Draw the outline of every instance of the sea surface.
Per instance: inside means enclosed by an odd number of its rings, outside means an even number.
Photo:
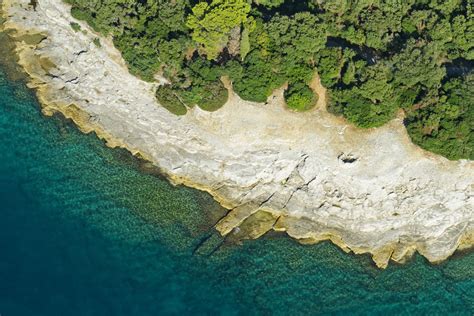
[[[7,74],[4,67],[0,74],[0,315],[255,315],[316,315],[320,314],[403,315],[474,315],[474,253],[458,254],[441,265],[431,265],[418,255],[406,265],[391,264],[386,271],[375,268],[369,257],[346,254],[328,242],[306,247],[282,236],[269,235],[257,241],[247,241],[242,244],[215,243],[210,246],[198,247],[203,241],[216,239],[211,226],[225,213],[208,195],[185,187],[173,187],[147,164],[132,157],[126,151],[106,148],[96,135],[83,135],[70,123],[59,117],[45,118],[33,93],[22,81]]]

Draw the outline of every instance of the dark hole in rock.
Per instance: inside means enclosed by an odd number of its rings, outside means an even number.
[[[356,162],[358,159],[358,157],[353,156],[355,155],[342,153],[338,156],[338,159],[342,161],[344,163],[350,164]]]
[[[36,0],[30,0],[29,5],[32,6],[34,11],[36,11],[37,5],[38,5],[38,1]]]

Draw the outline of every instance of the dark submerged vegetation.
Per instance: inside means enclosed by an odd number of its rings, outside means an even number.
[[[405,110],[407,128],[414,142],[426,149],[443,155],[451,159],[474,158],[474,81],[472,71],[474,63],[474,4],[469,0],[276,0],[175,0],[171,1],[149,0],[132,1],[118,0],[64,0],[72,5],[72,16],[86,21],[97,31],[113,37],[115,45],[121,50],[131,72],[145,80],[153,81],[158,74],[171,83],[158,89],[157,98],[166,108],[177,114],[184,114],[188,108],[197,105],[206,110],[215,110],[226,102],[228,94],[220,79],[226,75],[232,82],[234,91],[242,98],[251,101],[264,102],[276,88],[289,84],[285,94],[289,108],[299,111],[307,110],[315,103],[316,97],[308,85],[316,68],[330,95],[328,109],[337,115],[342,115],[357,126],[367,128],[380,126],[391,120],[399,109]]]

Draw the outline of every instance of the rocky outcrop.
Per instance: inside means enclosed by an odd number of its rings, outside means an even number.
[[[433,262],[444,260],[458,248],[471,247],[474,239],[474,163],[469,161],[453,161],[425,152],[411,143],[400,117],[380,129],[359,130],[324,111],[324,89],[317,81],[313,86],[320,93],[319,107],[307,113],[293,113],[284,107],[282,91],[277,91],[266,104],[246,102],[233,94],[223,108],[215,112],[205,112],[196,107],[181,117],[175,116],[156,103],[154,96],[155,85],[144,82],[129,74],[120,54],[107,39],[101,38],[101,48],[92,43],[98,35],[80,21],[82,31],[76,32],[71,28],[69,9],[61,0],[38,0],[35,8],[26,0],[3,0],[5,27],[16,40],[20,63],[31,78],[30,86],[36,88],[45,114],[60,112],[73,119],[84,132],[94,131],[112,146],[121,146],[153,162],[175,183],[182,183],[208,192],[231,212],[216,225],[221,234],[242,234],[255,239],[269,230],[283,231],[307,244],[329,239],[345,250],[357,253],[371,253],[378,266],[385,267],[390,259],[401,262],[417,251]]]

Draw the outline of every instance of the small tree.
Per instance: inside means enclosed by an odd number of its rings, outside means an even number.
[[[291,85],[285,93],[286,103],[289,108],[298,111],[305,111],[313,108],[316,103],[317,99],[316,95],[314,93],[306,84],[302,82],[298,82],[297,84]]]
[[[214,0],[209,4],[206,2],[200,2],[192,8],[192,12],[187,19],[187,25],[192,31],[192,38],[199,46],[200,52],[210,60],[215,60],[226,46],[229,41],[232,29],[241,28],[242,24],[246,22],[250,11],[250,4],[244,0]]]

